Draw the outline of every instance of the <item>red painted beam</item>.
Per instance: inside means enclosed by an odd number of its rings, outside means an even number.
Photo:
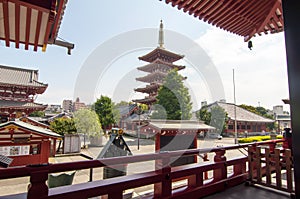
[[[39,38],[40,36],[41,23],[42,19],[42,12],[40,11],[38,11],[38,15],[36,29],[35,36],[34,47],[34,51],[37,51]]]
[[[31,21],[31,10],[32,12],[31,8],[27,7],[26,23],[26,27],[25,40],[25,49],[28,50],[29,46],[30,31]]]
[[[241,9],[243,9],[248,2],[247,0],[246,0],[242,2],[234,8],[232,9],[234,10],[230,10],[232,14],[228,15],[222,19],[221,19],[217,25],[217,27],[220,27],[226,30],[228,30],[228,29],[224,27],[228,26],[228,23],[232,23],[240,18],[239,17],[238,11]]]
[[[17,1],[15,4],[15,44],[16,48],[19,48],[19,44],[20,30],[20,5]]]
[[[198,10],[194,13],[194,17],[200,17],[198,16],[203,15],[205,16],[209,14],[211,9],[212,11],[217,5],[221,3],[220,1],[216,2],[218,1],[210,1],[212,2],[208,3],[202,7],[202,8]]]
[[[10,45],[10,41],[9,26],[9,19],[8,6],[8,2],[9,1],[5,0],[3,2],[3,8],[4,20],[4,24],[5,40],[6,46],[9,47]]]
[[[49,39],[54,41],[56,38],[57,31],[60,20],[62,14],[62,10],[64,2],[64,0],[60,0],[59,2],[60,4],[58,6],[58,10],[55,12],[57,12],[55,18],[55,23],[52,30],[51,35],[50,34]],[[53,10],[50,11],[53,12]]]

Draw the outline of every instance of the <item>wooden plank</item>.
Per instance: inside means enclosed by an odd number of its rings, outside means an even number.
[[[267,185],[271,184],[271,165],[270,152],[270,148],[266,148],[265,150],[266,166],[266,183]]]
[[[15,44],[16,48],[19,48],[20,31],[20,5],[17,1],[15,4]]]
[[[286,149],[285,152],[285,156],[286,168],[286,172],[287,188],[288,192],[292,192],[293,191],[293,187],[292,174],[293,176],[292,169],[292,164],[291,157],[292,159],[291,151],[290,149]]]
[[[7,1],[3,1],[3,8],[4,24],[5,40],[6,46],[9,47],[10,45],[10,41],[9,26],[9,18],[8,3]]]
[[[26,22],[26,26],[25,43],[25,49],[28,50],[29,46],[30,29],[31,23],[31,11],[32,11],[28,6],[27,11]]]
[[[257,183],[261,183],[262,181],[262,175],[261,160],[261,147],[256,147],[256,159],[255,161],[256,165],[257,177],[256,175],[257,181]]]
[[[281,179],[281,171],[280,156],[280,149],[275,149],[275,156],[274,158],[275,162],[275,166],[276,180],[276,184],[277,188],[281,188],[282,184]]]
[[[253,163],[254,159],[253,154],[253,148],[254,147],[250,146],[248,148],[248,159],[249,175],[249,180],[252,181],[253,181],[253,175],[254,177],[253,172],[254,172]]]
[[[36,29],[35,36],[34,47],[34,51],[37,51],[39,38],[40,37],[40,33],[42,18],[42,12],[40,11],[38,11],[38,15]]]

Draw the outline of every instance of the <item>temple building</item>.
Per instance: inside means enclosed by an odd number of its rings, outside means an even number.
[[[231,103],[227,103],[223,101],[219,101],[213,103],[206,106],[206,107],[210,112],[211,108],[212,108],[217,106],[222,108],[226,112],[228,117],[228,121],[226,121],[226,125],[225,134],[234,134],[235,130],[235,119],[237,123],[237,130],[236,130],[238,134],[247,132],[249,135],[262,134],[263,134],[268,131],[268,124],[274,123],[275,121],[271,119],[267,118],[264,117],[249,111]],[[236,109],[236,113],[235,115],[235,111]]]
[[[34,103],[34,98],[35,100],[37,94],[43,94],[49,85],[42,83],[38,81],[38,70],[27,69],[5,66],[0,65],[0,116],[1,120],[0,123],[8,121],[11,118],[18,118],[22,116],[26,116],[34,111],[41,111],[46,109],[47,105],[37,104],[39,103]]]
[[[185,56],[176,54],[165,49],[164,46],[164,38],[163,25],[162,20],[160,24],[159,37],[159,46],[147,54],[138,58],[143,61],[148,62],[148,64],[137,68],[138,70],[149,73],[148,75],[141,77],[136,78],[136,80],[147,83],[146,87],[138,88],[135,89],[136,92],[146,93],[148,95],[143,99],[136,99],[132,101],[134,102],[148,105],[150,106],[156,102],[156,95],[157,97],[159,87],[162,85],[164,79],[170,70],[174,69],[181,70],[186,67],[178,65],[172,63],[180,60]]]

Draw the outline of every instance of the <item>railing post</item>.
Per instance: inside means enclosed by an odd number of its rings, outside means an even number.
[[[256,148],[256,154],[255,152],[256,160],[256,166],[257,176],[256,176],[258,184],[259,182],[260,184],[262,179],[262,175],[261,160],[261,147],[259,146],[257,147]]]
[[[203,157],[203,160],[204,162],[209,161],[208,156],[208,155],[206,152]],[[205,171],[204,174],[204,180],[207,180],[208,178],[208,171]]]
[[[249,145],[248,148],[248,170],[249,168],[248,174],[249,172],[248,176],[248,178],[252,183],[254,176],[254,163],[253,165],[254,159],[254,151],[253,146]]]
[[[273,151],[269,148],[265,148],[265,152],[266,168],[266,181],[267,185],[271,185],[271,174],[272,170],[271,157],[271,153],[275,150],[273,148]]]
[[[48,170],[39,170],[37,171],[33,171],[30,176],[30,184],[28,187],[27,199],[45,198],[48,196],[48,192],[49,190],[47,184],[46,186],[46,182],[48,179]]]
[[[217,181],[227,178],[227,172],[226,161],[226,157],[224,156],[226,151],[223,149],[218,150],[220,151],[215,152],[216,154],[214,158],[214,162],[222,162],[224,163],[222,167],[223,168],[217,169],[216,168],[213,172],[214,181]]]
[[[169,152],[166,152],[162,154],[161,167],[162,168],[158,171],[163,175],[163,177],[160,183],[158,183],[154,184],[154,198],[166,198],[171,196],[172,192],[172,182],[170,174],[171,174],[170,159],[171,161],[170,155],[167,153]]]
[[[269,143],[269,147],[270,153],[274,153],[275,148],[276,146],[276,142],[271,142],[273,143]]]
[[[275,158],[274,156],[275,164],[276,180],[276,185],[279,189],[282,185],[281,178],[281,162],[280,153],[280,149],[275,149]]]
[[[285,153],[285,159],[286,169],[287,185],[287,189],[289,193],[292,193],[293,189],[293,185],[292,172],[292,156],[291,151],[290,149],[286,149],[284,155]]]

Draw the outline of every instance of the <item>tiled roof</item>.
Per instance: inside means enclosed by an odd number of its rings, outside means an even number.
[[[19,120],[15,120],[17,121],[10,121],[3,123],[0,124],[0,128],[10,125],[14,125],[18,126],[22,128],[29,129],[27,130],[33,131],[40,134],[52,137],[56,137],[57,138],[62,137],[62,136],[52,131],[51,130],[36,126],[32,125],[28,123],[23,122]]]
[[[166,129],[175,129],[196,130],[211,130],[215,129],[214,127],[207,125],[202,122],[190,120],[151,120],[149,123],[149,125],[159,129],[161,130]]]
[[[10,101],[0,100],[0,109],[2,108],[11,107],[15,107],[13,108],[18,107],[23,108],[28,107],[33,108],[38,107],[42,107],[46,108],[48,106],[46,105],[30,102],[26,102],[14,101]]]
[[[215,102],[215,103],[207,106],[215,106],[217,105],[223,108],[227,113],[229,118],[233,120],[235,120],[235,118],[234,107],[236,106],[236,120],[239,121],[259,122],[271,123],[275,121],[256,114],[242,108],[236,105],[230,103],[219,102]]]
[[[0,65],[0,84],[17,85],[24,86],[43,87],[47,87],[47,84],[44,84],[38,81],[38,70],[26,69],[14,67],[12,67]]]

